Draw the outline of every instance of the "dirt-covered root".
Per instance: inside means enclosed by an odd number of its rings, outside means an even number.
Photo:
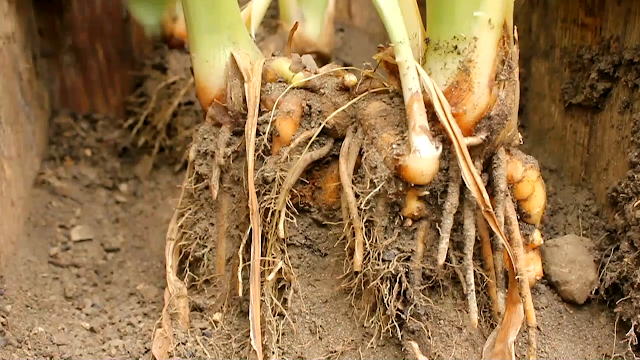
[[[465,277],[466,287],[466,293],[469,315],[469,319],[472,327],[476,328],[478,324],[478,308],[476,298],[476,293],[474,273],[474,264],[473,260],[474,248],[476,237],[476,215],[477,207],[474,198],[469,190],[465,189],[464,195],[463,212],[463,232],[464,236],[463,259],[463,270]]]
[[[505,209],[506,195],[508,191],[506,161],[506,154],[504,148],[500,146],[493,158],[491,173],[494,184],[494,206],[499,228],[504,228]],[[500,319],[505,312],[506,286],[506,281],[505,274],[506,270],[503,245],[497,236],[492,236],[493,260],[486,258],[485,263],[493,262],[494,264],[496,283],[496,307],[495,312]]]
[[[305,170],[313,163],[327,156],[331,150],[334,143],[333,139],[329,139],[323,147],[303,154],[295,164],[288,172],[284,182],[279,191],[278,199],[276,203],[276,213],[280,214],[278,222],[278,234],[281,239],[286,238],[285,229],[285,225],[286,213],[285,208],[291,188],[296,184]]]
[[[527,325],[528,341],[529,347],[527,357],[530,359],[536,359],[536,350],[537,344],[536,340],[537,326],[537,322],[530,288],[533,284],[530,280],[530,275],[527,271],[527,267],[525,255],[524,244],[520,231],[520,227],[514,203],[508,195],[505,208],[505,224],[508,230],[509,235],[513,252],[513,261],[514,269],[518,282],[518,289],[523,306]]]
[[[231,205],[248,201],[243,189],[244,163],[235,153],[229,155],[233,165],[226,167],[220,181],[221,186],[216,201],[212,195],[210,185],[220,137],[226,131],[209,123],[205,123],[197,131],[190,151],[188,167],[180,199],[167,235],[166,256],[167,288],[161,326],[156,332],[154,343],[154,356],[160,359],[168,356],[189,357],[195,356],[211,357],[217,354],[224,356],[208,337],[192,333],[193,326],[205,323],[217,330],[213,338],[226,339],[232,335],[220,324],[232,311],[238,292],[237,271],[238,273],[237,252],[243,240],[248,220],[248,208]],[[232,147],[237,147],[241,141],[236,135],[228,140]],[[194,307],[198,310],[195,317],[191,311]]]
[[[223,113],[219,107],[207,112],[207,121],[196,130],[190,151],[189,164],[181,198],[167,240],[167,280],[170,285],[167,289],[161,326],[156,333],[154,346],[156,357],[248,357],[252,346],[237,337],[249,328],[245,305],[248,294],[248,266],[251,238],[248,203],[245,140],[240,119],[247,116],[242,96],[233,96],[228,99],[226,109]],[[346,72],[334,67],[307,73],[307,82],[301,87],[292,88],[267,71],[262,83],[261,110],[258,120],[255,165],[255,183],[263,234],[260,260],[262,316],[264,333],[265,357],[281,357],[278,344],[283,327],[293,325],[288,316],[290,301],[295,295],[296,276],[293,272],[286,244],[297,223],[296,217],[308,216],[308,210],[334,209],[340,200],[339,152],[343,138],[356,121],[350,101],[365,99],[366,90],[358,96],[350,87],[356,84],[345,82]],[[353,174],[359,155],[359,145],[348,153],[349,174]],[[194,326],[204,321],[216,331],[202,335]],[[236,94],[241,82],[229,82],[229,94]],[[305,196],[306,192],[323,196]],[[221,341],[232,346],[221,346]]]
[[[528,358],[535,358],[537,345],[537,327],[535,311],[530,289],[542,276],[542,260],[538,248],[543,243],[539,228],[540,219],[546,208],[546,191],[537,161],[516,149],[499,147],[491,160],[491,182],[493,186],[493,201],[497,219],[500,226],[504,226],[512,251],[508,258],[501,242],[497,241],[490,242],[485,223],[479,221],[479,232],[482,243],[483,262],[486,270],[496,272],[489,275],[488,289],[492,304],[494,317],[501,320],[501,324],[495,329],[486,344],[483,353],[486,359],[504,356],[512,356],[515,338],[520,329],[522,318],[526,319],[528,339]],[[497,260],[507,265],[509,284],[503,282],[505,271],[497,266]],[[501,296],[507,285],[506,297]]]
[[[444,205],[440,233],[440,237],[437,250],[438,265],[442,267],[446,260],[448,252],[449,254],[451,232],[454,222],[455,213],[457,212],[460,200],[460,190],[462,182],[462,179],[456,159],[452,159],[449,169],[449,173],[451,177],[448,187],[447,193]]]
[[[343,221],[347,224],[351,224],[354,232],[354,242],[353,246],[354,250],[353,265],[353,269],[357,272],[362,271],[362,265],[364,254],[364,238],[362,224],[353,188],[352,179],[355,163],[360,151],[361,141],[361,132],[356,132],[355,127],[351,127],[348,131],[341,147],[339,161],[339,169],[340,179],[343,190],[343,197],[346,204],[346,212]]]
[[[288,244],[305,230],[299,224],[320,221],[324,223],[344,223],[344,234],[326,234],[345,244],[344,283],[366,324],[376,330],[371,344],[384,335],[416,341],[424,352],[423,342],[435,297],[440,296],[439,283],[459,292],[460,288],[445,280],[457,271],[468,306],[472,325],[477,326],[482,311],[499,303],[496,253],[503,255],[501,249],[491,249],[486,224],[477,221],[487,205],[477,206],[477,194],[461,180],[472,167],[482,174],[485,152],[475,151],[476,164],[460,163],[459,150],[448,142],[442,128],[433,126],[435,135],[443,145],[442,164],[447,164],[427,186],[411,186],[397,176],[399,163],[409,150],[407,144],[408,131],[401,93],[384,88],[365,89],[365,81],[351,81],[352,74],[332,65],[318,69],[292,59],[268,59],[263,74],[255,143],[242,135],[247,112],[239,81],[230,81],[226,108],[218,104],[207,112],[207,121],[197,129],[190,152],[189,169],[167,249],[167,277],[176,285],[167,289],[165,310],[156,348],[175,356],[187,356],[194,343],[200,355],[249,356],[252,348],[247,341],[224,350],[216,339],[230,339],[231,333],[245,333],[249,327],[247,299],[255,290],[249,291],[249,258],[259,259],[258,273],[260,280],[261,317],[252,317],[261,321],[264,357],[282,357],[281,336],[287,327],[296,328],[289,312],[301,290]],[[535,259],[532,230],[526,227],[513,273],[529,274],[526,259]],[[489,179],[494,189],[504,189],[504,200],[494,199],[498,213],[512,200],[506,183],[518,188],[522,182],[536,179],[531,171],[518,180],[507,182],[507,170],[498,173],[505,178],[501,186],[496,179]],[[485,285],[476,278],[475,245],[479,233],[487,271],[491,273],[488,298],[484,293]],[[261,237],[261,253],[255,254],[255,223],[249,222],[248,193],[255,186]],[[207,319],[216,332],[203,337],[193,329],[192,319]],[[444,248],[453,266],[442,267],[438,248]],[[512,297],[526,299],[525,309],[530,308],[525,292],[511,289]],[[249,182],[247,165],[254,162],[255,184]],[[445,226],[451,239],[445,247],[439,239]],[[513,194],[520,205],[532,197]],[[504,159],[521,159],[510,148]],[[186,290],[189,303],[176,304]],[[255,146],[255,156],[247,160],[248,149]],[[482,141],[493,137],[481,135],[477,147],[484,148]],[[519,229],[522,224],[511,222],[506,223]],[[505,313],[518,311],[505,306]],[[172,321],[178,313],[183,321]],[[465,138],[455,140],[466,146]]]
[[[487,281],[488,294],[491,300],[491,307],[493,316],[495,321],[499,321],[501,318],[501,314],[500,310],[502,308],[499,302],[497,283],[497,272],[494,260],[494,254],[491,241],[491,237],[488,225],[482,214],[477,213],[477,221],[476,225],[481,244],[481,248],[484,270],[488,278]]]

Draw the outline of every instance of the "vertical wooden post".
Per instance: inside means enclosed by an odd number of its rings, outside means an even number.
[[[34,61],[37,53],[37,38],[34,25],[34,19],[30,1],[10,0],[0,2],[0,58],[0,265],[4,265],[22,231],[22,225],[25,218],[27,201],[32,182],[38,169],[41,153],[44,148],[49,110],[47,94],[38,77],[37,65]]]
[[[516,24],[519,28],[523,79],[522,113],[521,117],[534,155],[548,165],[554,165],[574,184],[586,184],[592,187],[599,202],[605,205],[607,189],[622,177],[628,169],[627,159],[634,113],[640,110],[640,10],[640,1],[632,0],[526,0],[517,2]]]

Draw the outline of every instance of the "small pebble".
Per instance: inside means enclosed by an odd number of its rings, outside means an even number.
[[[221,323],[222,321],[222,313],[218,312],[217,312],[212,316],[212,320],[217,323]]]
[[[108,239],[102,242],[102,246],[104,250],[105,251],[109,253],[112,252],[117,252],[121,250],[121,246],[124,241],[124,240],[121,234],[117,236],[108,238]]]
[[[73,227],[70,232],[70,237],[71,241],[75,242],[82,241],[91,240],[95,237],[94,231],[90,226],[84,225],[80,225]]]
[[[49,249],[49,255],[50,257],[54,257],[58,255],[60,252],[60,247],[58,246],[54,246]]]
[[[124,194],[128,194],[129,192],[129,185],[126,183],[122,183],[118,185],[118,190]]]

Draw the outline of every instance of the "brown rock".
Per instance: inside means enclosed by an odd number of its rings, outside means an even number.
[[[543,267],[545,276],[550,282],[564,301],[576,304],[583,304],[589,297],[598,284],[598,272],[590,246],[591,246],[591,240],[574,234],[564,236],[555,238],[547,241],[541,248],[541,253],[543,260]]]

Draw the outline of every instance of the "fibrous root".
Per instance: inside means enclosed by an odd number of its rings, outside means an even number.
[[[457,263],[455,256],[451,252],[450,239],[455,215],[461,202],[462,210],[463,257],[461,262],[462,274],[461,279],[467,300],[471,325],[476,328],[478,321],[478,311],[475,290],[473,256],[476,234],[480,237],[483,262],[488,281],[488,291],[495,321],[500,321],[511,315],[512,327],[519,326],[513,304],[514,300],[523,302],[516,307],[524,311],[529,339],[529,358],[534,358],[536,351],[536,318],[530,289],[542,276],[542,263],[538,247],[543,243],[539,227],[546,205],[546,190],[537,161],[532,157],[516,149],[506,149],[500,146],[495,153],[492,159],[490,175],[493,191],[493,204],[499,226],[504,229],[513,250],[513,259],[508,258],[500,240],[495,237],[492,239],[486,221],[480,212],[470,191],[466,187],[461,197],[461,178],[455,161],[450,165],[449,172],[451,176],[443,209],[437,257],[438,265],[443,267],[448,254],[452,263]],[[516,286],[518,289],[509,289],[511,296],[507,294],[507,286]],[[476,168],[482,171],[482,165],[476,160]],[[518,211],[524,221],[518,221]],[[504,335],[516,333],[505,330]],[[506,340],[501,343],[510,343]]]

